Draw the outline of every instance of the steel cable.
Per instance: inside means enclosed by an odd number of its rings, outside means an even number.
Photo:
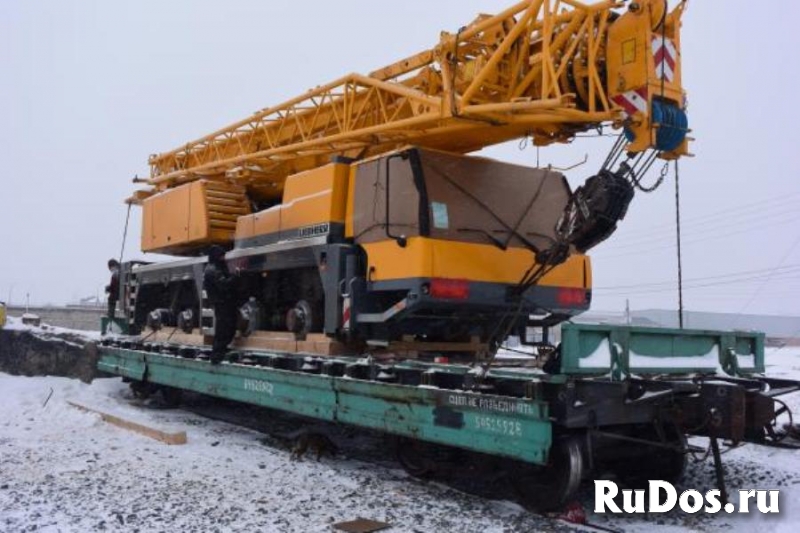
[[[684,329],[684,302],[683,279],[682,242],[681,229],[680,189],[680,179],[679,164],[677,160],[675,163],[675,183],[676,191],[675,195],[676,209],[676,228],[677,250],[678,286],[679,320],[679,325],[680,329]]]

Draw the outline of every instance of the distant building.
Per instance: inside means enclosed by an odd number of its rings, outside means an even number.
[[[97,296],[89,296],[84,298],[80,298],[77,302],[67,304],[67,308],[88,308],[105,307],[105,300],[100,298]]]
[[[607,312],[599,311],[591,311],[578,316],[572,322],[587,324],[628,325],[640,327],[667,327],[647,317],[637,315],[632,312],[629,317],[624,313]]]

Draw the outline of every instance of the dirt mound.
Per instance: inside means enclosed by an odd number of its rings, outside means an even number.
[[[98,351],[94,341],[70,332],[48,332],[47,329],[33,328],[31,329],[0,329],[0,371],[13,375],[28,376],[53,376],[75,378],[88,383],[101,374],[97,371]]]

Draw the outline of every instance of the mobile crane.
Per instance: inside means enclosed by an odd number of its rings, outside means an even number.
[[[636,487],[645,479],[674,480],[682,475],[690,449],[685,435],[709,437],[724,501],[719,439],[782,446],[778,417],[791,414],[777,397],[800,390],[800,382],[764,378],[764,334],[563,324],[561,343],[542,369],[505,369],[491,364],[499,344],[512,332],[524,337],[529,326],[550,327],[590,307],[591,271],[587,252],[612,234],[655,159],[673,160],[688,155],[690,138],[681,75],[680,30],[685,1],[670,10],[666,0],[600,1],[591,5],[575,0],[525,0],[494,16],[482,15],[455,33],[443,33],[439,45],[366,75],[351,74],[169,152],[152,156],[146,187],[127,200],[143,207],[142,250],[183,256],[162,264],[126,263],[121,272],[122,299],[131,336],[103,340],[99,369],[128,379],[138,395],[158,391],[175,401],[182,389],[384,432],[396,438],[398,459],[414,475],[426,475],[443,457],[504,471],[530,504],[551,509],[568,502],[591,470],[610,469]],[[529,138],[538,146],[573,141],[580,133],[607,126],[622,132],[599,171],[573,193],[560,173],[464,155],[510,139]],[[202,333],[213,333],[213,315],[203,303],[202,274],[210,245],[226,246],[228,264],[240,272],[241,338],[231,359],[215,367],[209,363]]]
[[[342,352],[372,346],[489,352],[509,334],[530,325],[530,315],[542,317],[536,324],[553,325],[589,308],[591,297],[591,270],[586,251],[609,236],[623,217],[637,185],[656,158],[671,160],[688,154],[688,124],[681,78],[680,31],[683,2],[670,12],[664,0],[604,1],[589,5],[577,1],[525,0],[494,16],[482,15],[455,33],[443,33],[438,45],[366,75],[351,74],[166,153],[151,156],[148,185],[128,200],[143,207],[142,250],[187,257],[174,263],[136,266],[124,272],[125,309],[131,332],[178,326],[188,333],[204,325],[211,332],[210,310],[204,310],[201,277],[204,254],[213,243],[228,248],[227,262],[243,274],[239,298],[244,336],[266,331],[292,333],[298,341],[323,336],[336,342]],[[620,139],[599,172],[573,193],[562,174],[546,169],[522,167],[463,155],[497,143],[529,136],[537,146],[573,141],[577,135],[603,126],[623,130]]]

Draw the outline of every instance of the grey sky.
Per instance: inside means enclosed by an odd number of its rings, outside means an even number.
[[[22,301],[27,291],[35,303],[64,302],[97,293],[106,282],[105,261],[118,254],[125,217],[124,199],[133,189],[133,174],[146,175],[148,154],[166,150],[351,71],[365,73],[436,43],[440,29],[454,31],[480,12],[494,13],[511,4],[513,0],[407,0],[401,3],[347,0],[333,2],[179,1],[4,1],[0,5],[0,253],[0,300]],[[797,2],[775,1],[753,10],[752,2],[692,0],[684,24],[684,81],[688,89],[696,158],[681,163],[685,226],[685,276],[697,287],[686,292],[689,309],[800,315],[800,266],[800,237],[800,162],[795,131],[800,115],[795,94],[795,54],[800,48],[800,35],[794,23],[800,10]],[[620,232],[593,253],[596,285],[595,309],[620,310],[628,296],[634,308],[676,306],[670,285],[641,285],[675,280],[674,217],[674,184],[671,180],[656,194],[638,196]],[[567,167],[590,155],[589,163],[568,175],[574,187],[599,167],[610,143],[608,139],[580,139],[570,146],[542,149],[542,162]],[[519,151],[516,143],[487,150],[487,155],[534,166],[536,150]],[[126,257],[138,257],[139,217],[134,211]],[[771,268],[788,267],[769,278]],[[753,272],[737,277],[718,277],[739,272]]]

